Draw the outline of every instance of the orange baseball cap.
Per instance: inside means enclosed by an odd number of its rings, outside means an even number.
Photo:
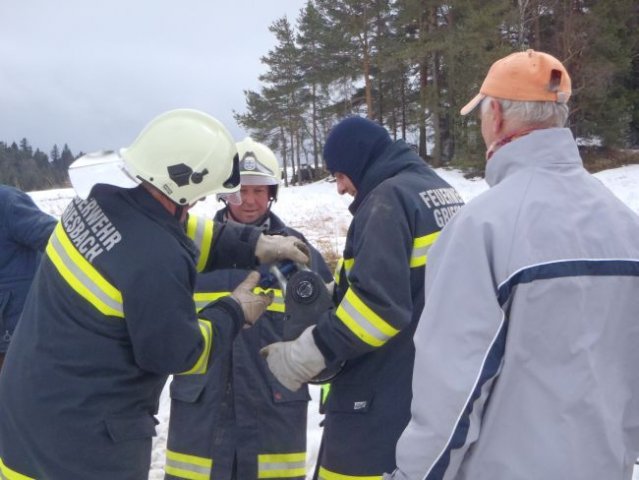
[[[493,63],[477,95],[460,110],[461,116],[469,113],[487,96],[508,100],[523,101],[553,101],[559,103],[567,103],[571,94],[571,80],[567,71],[560,61],[549,54],[528,49],[524,52],[513,53]]]

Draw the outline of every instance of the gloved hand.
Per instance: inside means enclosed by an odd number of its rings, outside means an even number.
[[[308,246],[301,240],[293,236],[271,235],[267,235],[261,234],[257,242],[255,250],[255,255],[259,260],[261,264],[275,263],[281,260],[288,259],[298,263],[308,264],[310,260],[310,252]]]
[[[326,368],[325,360],[315,343],[312,332],[315,326],[310,326],[296,339],[292,341],[274,343],[261,349],[260,354],[265,358],[269,368],[279,382],[292,391],[298,390],[302,384],[308,382]]]
[[[239,303],[243,311],[246,324],[253,325],[264,312],[268,306],[272,301],[272,297],[265,294],[256,294],[252,291],[257,285],[260,279],[260,274],[256,271],[252,271],[233,291],[230,296]]]

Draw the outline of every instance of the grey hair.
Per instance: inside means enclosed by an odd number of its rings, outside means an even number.
[[[491,98],[498,102],[501,106],[504,117],[508,119],[524,125],[537,125],[549,128],[554,127],[564,127],[567,121],[569,113],[568,104],[548,101],[515,101],[502,99],[491,97],[487,97],[483,99],[481,106],[483,113],[488,107],[489,101]]]

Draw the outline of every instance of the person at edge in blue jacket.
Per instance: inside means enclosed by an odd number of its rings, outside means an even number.
[[[0,369],[2,369],[4,359],[38,265],[47,242],[57,222],[54,218],[39,209],[29,195],[12,186],[0,185]]]
[[[289,391],[272,376],[259,352],[260,348],[282,339],[286,317],[281,289],[271,289],[275,299],[253,328],[242,330],[231,345],[223,345],[224,352],[205,376],[176,376],[171,385],[171,408],[166,457],[165,480],[185,480],[195,478],[211,480],[274,479],[305,479],[307,415],[309,395],[306,386],[295,392]],[[277,202],[280,170],[275,154],[265,145],[247,138],[237,144],[240,162],[242,204],[238,205],[228,204],[214,216],[219,223],[233,222],[256,226],[266,233],[296,236],[306,242],[302,234],[287,226],[271,209],[272,202]],[[203,305],[214,299],[228,294],[241,282],[247,272],[240,269],[226,269],[198,275],[195,298],[196,305]],[[311,253],[311,267],[327,282],[332,281],[332,275],[318,251],[309,246]]]
[[[424,274],[429,249],[448,220],[461,208],[463,201],[456,191],[442,179],[403,141],[392,141],[386,129],[372,121],[359,117],[349,117],[338,123],[329,134],[324,147],[324,160],[336,179],[338,193],[352,195],[354,199],[349,208],[353,216],[347,235],[342,264],[335,289],[337,308],[324,314],[294,341],[276,343],[263,348],[269,367],[279,381],[292,390],[297,389],[327,366],[345,362],[340,373],[331,381],[331,389],[326,401],[324,429],[315,478],[327,480],[347,478],[381,479],[382,473],[395,469],[395,444],[410,417],[411,384],[414,349],[412,339],[424,303]]]
[[[211,116],[195,110],[181,109],[167,112],[152,120],[128,149],[86,155],[70,165],[69,176],[78,196],[71,201],[49,240],[0,376],[0,477],[10,479],[45,479],[138,480],[147,479],[160,394],[169,374],[203,375],[220,346],[231,341],[244,324],[253,324],[270,302],[269,296],[252,293],[260,275],[253,271],[229,296],[210,305],[197,315],[193,301],[196,272],[235,265],[250,267],[287,258],[300,262],[308,261],[306,244],[290,237],[263,235],[259,229],[246,226],[220,225],[188,215],[188,208],[208,194],[236,195],[239,188],[239,167],[236,146],[226,128]]]

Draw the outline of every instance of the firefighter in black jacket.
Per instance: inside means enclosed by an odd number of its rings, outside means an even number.
[[[155,118],[141,133],[129,149],[86,156],[72,164],[69,174],[79,196],[66,209],[50,240],[10,347],[0,381],[0,478],[63,480],[76,479],[141,480],[147,478],[160,392],[169,374],[197,375],[205,373],[218,345],[229,343],[245,322],[253,323],[271,301],[251,291],[260,276],[254,272],[228,297],[211,305],[197,315],[192,298],[197,266],[203,270],[235,264],[253,266],[258,262],[277,261],[283,256],[305,261],[305,247],[286,238],[266,238],[258,229],[236,228],[189,220],[189,230],[201,250],[188,238],[183,225],[190,205],[209,194],[235,194],[240,186],[236,146],[227,131],[216,119],[195,110],[174,110]]]
[[[433,244],[445,222],[463,203],[458,193],[443,180],[403,141],[393,142],[385,129],[371,121],[358,117],[350,117],[336,125],[326,140],[324,156],[328,169],[335,175],[338,192],[351,194],[355,198],[349,208],[354,215],[347,236],[342,263],[335,291],[337,308],[322,315],[315,326],[308,327],[297,340],[273,344],[263,349],[270,369],[283,384],[293,390],[319,373],[325,366],[345,362],[341,372],[333,379],[325,406],[326,415],[316,479],[381,479],[384,472],[392,471],[395,466],[395,444],[410,418],[412,368],[414,356],[412,339],[424,302],[424,280],[428,249]]]
[[[310,397],[306,386],[295,392],[289,391],[272,376],[259,352],[260,348],[283,338],[285,307],[280,289],[269,289],[275,295],[272,303],[254,328],[242,330],[231,346],[226,344],[206,376],[176,376],[171,385],[171,411],[166,454],[166,480],[206,479],[225,480],[268,478],[273,479],[305,479],[307,408]],[[289,235],[305,240],[300,233],[286,226],[271,210],[272,203],[277,200],[280,171],[276,156],[264,145],[247,138],[237,144],[240,162],[242,204],[230,204],[216,213],[215,220],[221,223],[232,222],[257,226],[267,233]],[[225,269],[199,275],[196,284],[195,302],[199,306],[229,294],[248,273],[240,269]],[[327,282],[332,280],[332,275],[318,251],[310,247],[312,268]]]

